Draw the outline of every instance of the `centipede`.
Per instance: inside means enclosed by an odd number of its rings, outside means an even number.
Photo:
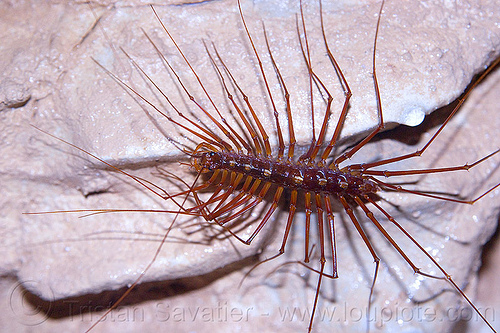
[[[28,240],[30,251],[62,249],[70,258],[88,257],[86,269],[96,272],[78,282],[71,279],[80,274],[54,265],[66,278],[41,287],[37,281],[35,301],[46,307],[48,322],[63,317],[82,319],[85,331],[116,330],[133,321],[138,330],[145,321],[159,329],[204,330],[273,330],[277,326],[300,331],[317,332],[335,329],[347,331],[394,331],[409,327],[424,331],[451,331],[465,308],[484,326],[495,331],[492,313],[476,306],[468,277],[475,273],[474,259],[448,268],[446,251],[477,257],[480,250],[472,230],[457,225],[475,222],[477,229],[495,229],[479,225],[476,207],[495,200],[500,184],[495,179],[500,152],[493,137],[489,150],[476,152],[470,143],[466,161],[454,158],[463,147],[456,143],[461,133],[482,131],[469,125],[478,110],[464,111],[463,104],[500,61],[493,51],[481,62],[483,70],[455,102],[437,116],[430,115],[425,134],[417,133],[414,145],[387,140],[393,135],[406,136],[410,129],[391,129],[397,121],[385,101],[388,83],[384,81],[379,57],[389,36],[384,30],[385,13],[395,7],[391,1],[379,1],[363,9],[370,14],[370,46],[364,66],[371,105],[365,109],[370,120],[363,130],[354,130],[366,112],[357,110],[356,94],[365,94],[352,90],[348,67],[335,49],[325,13],[335,9],[324,0],[306,4],[299,0],[286,35],[275,36],[272,23],[249,20],[250,5],[238,1],[233,5],[239,36],[223,45],[214,34],[194,41],[201,52],[187,52],[157,6],[147,8],[157,28],[139,30],[131,48],[113,48],[112,54],[122,56],[113,70],[107,53],[96,53],[87,59],[104,79],[102,93],[109,94],[110,84],[120,98],[133,102],[124,111],[122,103],[108,105],[120,118],[140,114],[143,119],[96,135],[116,146],[129,135],[144,142],[144,147],[118,157],[110,157],[101,142],[91,149],[84,138],[62,139],[63,134],[36,125],[43,142],[56,142],[72,152],[63,152],[71,166],[90,160],[79,175],[64,176],[76,183],[79,206],[54,207],[49,198],[39,197],[36,207],[49,206],[23,216],[29,219],[61,217],[63,226],[57,239]],[[278,40],[294,40],[296,63],[284,63]],[[69,237],[74,224],[92,224],[85,235]],[[414,109],[405,120],[413,126],[423,115]],[[152,151],[150,159],[135,160],[139,150]],[[98,134],[93,121],[84,131]],[[106,245],[113,249],[107,257],[101,255]],[[178,17],[187,17],[188,8],[177,12]],[[131,216],[147,216],[147,220],[127,219]],[[146,52],[157,61],[142,60]],[[204,74],[194,65],[201,60]],[[148,302],[149,312],[137,305]],[[91,244],[91,249],[79,247],[79,243]]]

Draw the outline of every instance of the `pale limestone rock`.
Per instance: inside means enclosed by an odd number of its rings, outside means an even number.
[[[158,117],[158,125],[92,61],[92,57],[152,99],[152,95],[136,72],[132,74],[125,57],[109,41],[132,55],[185,114],[200,113],[184,94],[180,99],[177,86],[164,69],[139,28],[148,32],[163,48],[179,74],[206,108],[211,106],[181,58],[161,30],[149,7],[132,1],[107,8],[92,5],[100,21],[98,27],[90,30],[95,19],[88,6],[81,4],[4,4],[1,23],[4,33],[2,53],[1,105],[18,108],[2,110],[2,170],[3,243],[5,251],[0,269],[5,276],[17,276],[17,281],[4,280],[3,297],[9,303],[11,292],[18,296],[18,281],[39,297],[56,300],[120,288],[133,282],[151,260],[161,238],[172,219],[172,214],[111,214],[79,219],[77,214],[26,216],[22,212],[102,208],[173,209],[135,185],[108,174],[100,163],[29,127],[33,124],[139,176],[150,179],[158,160],[189,182],[193,174],[177,172],[180,153],[164,136],[189,144],[182,131]],[[262,244],[269,243],[262,257],[274,255],[281,244],[282,221],[268,240],[263,233],[251,248],[233,240],[194,245],[191,241],[202,234],[186,234],[195,228],[175,228],[144,281],[162,281],[196,276],[194,285],[204,284],[200,276],[214,282],[195,291],[124,308],[125,320],[111,319],[99,325],[95,331],[117,331],[134,324],[148,330],[180,327],[184,330],[217,331],[268,332],[287,325],[290,330],[306,331],[307,321],[282,322],[279,317],[285,306],[311,310],[317,276],[308,272],[310,289],[298,275],[280,272],[268,277],[267,273],[281,264],[277,260],[260,267],[237,289],[245,270],[235,265],[234,272],[214,270],[255,254]],[[426,114],[458,97],[473,76],[498,54],[500,37],[496,2],[478,6],[474,1],[440,7],[432,3],[388,1],[382,19],[377,51],[377,67],[385,122],[418,125]],[[203,48],[202,40],[214,44],[247,94],[272,138],[274,123],[257,66],[233,0],[186,6],[161,6],[155,7],[223,112],[228,108],[216,75]],[[474,277],[479,249],[494,229],[498,210],[498,190],[472,207],[428,200],[408,195],[382,195],[400,206],[403,212],[390,211],[439,261],[463,288]],[[324,2],[324,13],[329,44],[354,93],[342,138],[361,137],[377,123],[371,59],[379,2],[343,2],[335,5]],[[273,53],[289,90],[299,146],[306,147],[311,136],[307,76],[295,28],[296,2],[243,2],[243,11],[262,59],[281,115],[281,124],[286,124],[282,99],[265,47],[260,21],[265,21]],[[449,166],[470,163],[498,148],[498,105],[487,105],[488,98],[494,100],[497,79],[492,76],[490,90],[482,87],[425,155],[393,169]],[[338,309],[341,323],[316,320],[315,331],[365,331],[365,319],[357,320],[358,311],[366,308],[373,267],[371,256],[346,217],[336,214],[340,278],[333,283],[325,279],[322,296],[333,296],[336,304],[324,297],[319,309]],[[450,286],[414,275],[394,251],[385,251],[379,236],[372,232],[379,255],[391,268],[381,265],[373,308],[379,313],[384,306],[394,311],[417,308],[405,293],[421,300]],[[419,177],[419,188],[475,197],[497,182],[498,157],[473,170],[444,177]],[[343,101],[342,91],[325,53],[315,0],[305,5],[305,16],[313,67],[335,97],[332,118],[338,117]],[[423,132],[418,145],[408,146],[389,139],[373,143],[354,158],[367,161],[404,154],[421,147],[433,132]],[[43,321],[44,317],[6,310],[4,315],[23,324],[40,322],[39,330],[52,331],[56,325],[68,330],[81,330],[91,325],[74,314],[65,319]],[[371,331],[443,331],[450,323],[419,317],[411,322],[373,323]],[[295,242],[289,241],[285,261],[303,259],[303,215],[296,216]],[[242,320],[235,318],[209,323],[184,311],[199,309],[242,312]],[[413,260],[427,272],[434,270],[419,251],[400,235],[395,236]],[[447,292],[432,302],[424,302],[421,309],[455,309],[457,297]],[[148,318],[139,324],[127,316],[138,306]],[[315,98],[316,122],[320,123],[325,108],[322,100]],[[353,241],[346,241],[345,224]],[[179,311],[180,322],[171,318]],[[474,282],[467,294],[474,295]],[[294,265],[287,267],[292,271],[301,269]],[[168,181],[156,179],[162,187]],[[285,211],[277,219],[286,220]],[[63,300],[55,303],[67,307]]]

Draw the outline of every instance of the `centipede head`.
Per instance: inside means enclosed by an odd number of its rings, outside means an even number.
[[[219,151],[216,147],[210,144],[205,142],[198,144],[194,150],[184,150],[184,153],[190,157],[190,165],[192,169],[201,174],[207,173],[213,170],[210,166],[211,164],[211,160],[215,153]]]

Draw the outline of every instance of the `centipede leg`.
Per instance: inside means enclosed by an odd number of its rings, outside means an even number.
[[[377,42],[382,12],[384,5],[385,1],[383,0],[379,11],[375,34],[373,50],[373,61],[372,66],[375,91],[377,98],[377,107],[378,117],[379,121],[377,127],[367,136],[363,140],[357,144],[351,149],[335,158],[331,165],[332,166],[337,166],[342,162],[350,158],[360,149],[373,139],[374,136],[385,128],[382,109],[379,86],[376,71],[376,56]]]
[[[220,221],[220,223],[224,224],[251,210],[254,207],[259,204],[263,200],[269,189],[271,187],[271,183],[267,182],[266,182],[259,193],[256,198],[238,211]],[[250,196],[246,198],[250,199],[252,197]]]
[[[371,216],[373,217],[372,221],[376,224],[378,228],[396,249],[410,266],[411,266],[415,273],[432,278],[448,281],[454,288],[468,303],[472,308],[490,328],[493,332],[497,332],[475,305],[447,272],[437,261],[433,256],[429,254],[417,240],[411,235],[385,210],[378,204],[368,196],[363,197],[386,216],[388,220],[392,223],[414,244],[431,260],[442,273],[443,277],[436,276],[423,272],[413,264],[410,260],[395,243],[390,236],[385,236],[386,231],[382,227],[378,227],[379,223],[374,218],[372,213]],[[362,210],[368,209],[363,203]],[[358,198],[361,203],[362,201]]]
[[[318,228],[320,247],[320,268],[314,301],[308,329],[308,332],[311,332],[314,318],[319,298],[320,289],[322,281],[324,269],[326,261],[325,252],[324,226],[324,220],[323,222],[324,215],[324,211],[322,202],[322,198],[321,194],[317,193],[315,195],[315,199],[318,222]]]
[[[217,212],[213,212],[214,216],[221,216],[225,214],[230,211],[232,211],[248,202],[255,194],[261,183],[261,180],[255,179],[250,189],[246,189],[241,191],[235,198],[218,209]]]
[[[282,244],[279,250],[279,254],[283,254],[285,251],[285,247],[291,228],[291,227],[296,210],[297,198],[297,190],[292,190],[291,195],[289,207],[289,211],[284,235],[283,234],[283,239]]]
[[[218,205],[212,210],[212,214],[214,214],[214,216],[218,216],[222,215],[225,211],[224,212],[225,207],[234,207],[234,206],[244,195],[248,193],[250,185],[254,182],[254,178],[250,176],[246,176],[245,181],[242,186],[237,192],[239,192],[237,195],[228,202],[224,202],[226,201],[229,194],[233,193],[236,188],[235,186],[231,192],[227,191],[229,192],[227,196],[225,195],[217,199],[220,200]]]
[[[344,197],[340,196],[339,199],[343,206],[346,213],[347,213],[364,242],[371,254],[374,260],[375,268],[371,286],[370,293],[368,301],[367,322],[367,331],[369,328],[369,315],[371,308],[372,299],[374,288],[378,274],[380,262],[380,259],[376,253],[368,237],[362,228],[359,222],[355,216],[352,207],[348,203]],[[368,213],[372,214],[371,212]]]
[[[306,215],[305,228],[305,237],[304,252],[305,250],[304,258],[304,262],[307,263],[310,261],[309,252],[310,229],[310,223],[312,211],[312,204],[311,193],[306,191],[305,196],[305,211]]]
[[[363,170],[367,170],[367,169],[396,162],[401,161],[415,157],[420,156],[427,150],[432,143],[443,130],[449,122],[458,111],[462,105],[468,97],[472,91],[484,78],[489,73],[500,63],[500,56],[491,64],[488,67],[473,84],[470,85],[464,93],[459,99],[457,104],[449,115],[446,119],[432,136],[426,143],[422,148],[412,153],[406,154],[392,158],[384,159],[374,162],[361,164]],[[488,158],[498,152],[498,150],[487,156]],[[380,95],[378,94],[377,100],[380,101]],[[345,161],[345,158],[341,159]]]
[[[210,204],[214,202],[217,202],[217,206],[212,210],[212,212],[217,210],[218,208],[222,206],[227,199],[236,189],[239,185],[244,176],[242,173],[238,173],[236,177],[234,177],[232,172],[230,183],[229,184],[225,186],[223,184],[219,184],[224,188],[224,193],[220,196],[218,196],[212,195],[210,199],[207,202],[207,204]],[[209,213],[209,219],[212,214],[213,213]]]
[[[256,236],[262,229],[268,221],[278,206],[278,203],[281,197],[284,188],[281,186],[277,188],[277,189],[271,205],[266,213],[266,214],[262,219],[258,226],[254,231],[251,236],[247,239],[246,243],[249,245]]]
[[[334,278],[338,278],[337,265],[336,242],[335,235],[334,220],[334,216],[331,205],[331,201],[330,196],[326,196],[324,197],[325,201],[325,208],[327,215],[329,226],[328,231],[329,229],[330,244],[331,248],[330,249],[332,257],[332,273],[331,277]]]
[[[194,197],[197,204],[195,207],[191,207],[188,211],[198,211],[201,215],[208,217],[209,212],[205,212],[206,207],[206,203],[199,198],[198,191],[192,191],[193,197]],[[222,188],[221,184],[224,184],[225,180],[226,179],[228,175],[228,171],[222,169],[222,173],[221,178],[218,185],[219,187],[219,191],[223,189]],[[210,197],[213,198],[214,194]],[[213,178],[212,176],[211,179]]]
[[[248,204],[240,209],[240,210],[225,218],[221,221],[217,221],[218,224],[223,225],[250,210],[261,202],[271,186],[271,183],[267,182],[264,185],[256,198]]]

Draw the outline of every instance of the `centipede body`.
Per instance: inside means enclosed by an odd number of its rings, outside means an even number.
[[[372,32],[373,32],[373,31],[372,30]]]

